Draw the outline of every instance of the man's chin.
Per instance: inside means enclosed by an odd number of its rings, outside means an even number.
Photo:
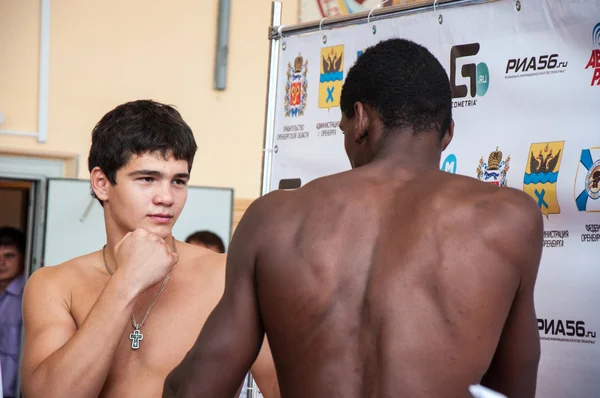
[[[169,224],[165,225],[140,225],[139,227],[143,228],[161,237],[161,238],[165,239],[171,236],[173,226]]]

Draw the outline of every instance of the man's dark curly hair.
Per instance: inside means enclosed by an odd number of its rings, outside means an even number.
[[[182,118],[179,112],[171,106],[150,100],[139,100],[122,104],[106,114],[96,125],[92,133],[92,143],[88,159],[88,166],[90,173],[96,165],[104,172],[112,185],[116,184],[116,175],[118,170],[126,164],[132,155],[140,155],[150,152],[158,152],[164,157],[170,152],[175,159],[188,161],[188,171],[191,171],[193,161],[197,146],[192,130]]]
[[[386,129],[413,128],[414,135],[426,131],[437,131],[441,138],[450,127],[452,116],[452,102],[450,84],[446,72],[438,60],[424,47],[408,40],[396,38],[383,41],[367,49],[350,69],[344,83],[340,101],[341,110],[349,118],[354,117],[354,106],[357,101],[371,106],[380,116]]]

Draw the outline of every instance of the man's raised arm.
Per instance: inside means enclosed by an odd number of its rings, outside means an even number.
[[[261,199],[257,199],[248,209],[242,218],[233,237],[227,257],[225,287],[224,293],[220,301],[208,318],[196,342],[180,364],[170,373],[165,382],[163,397],[194,397],[203,396],[217,398],[232,398],[246,374],[258,356],[263,340],[264,332],[255,289],[255,266],[258,243],[256,238],[261,218]]]
[[[72,282],[67,282],[70,270],[57,267],[42,268],[34,273],[26,285],[23,302],[23,315],[25,336],[22,366],[22,388],[25,396],[36,397],[90,397],[99,395],[104,385],[115,352],[127,326],[138,295],[165,275],[176,262],[176,255],[169,252],[161,238],[143,230],[137,230],[124,238],[117,246],[124,245],[118,250],[123,267],[118,268],[105,287],[82,324],[78,326],[71,314]],[[131,281],[137,281],[136,286]]]

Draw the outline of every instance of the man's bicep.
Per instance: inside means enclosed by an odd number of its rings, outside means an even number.
[[[257,238],[257,226],[260,225],[261,215],[255,204],[252,204],[241,219],[232,239],[227,256],[226,267],[225,289],[221,305],[227,306],[227,310],[232,312],[236,321],[246,329],[257,330],[262,335],[262,324],[260,320],[255,280],[255,268],[257,259],[259,242]]]
[[[234,396],[247,373],[258,355],[264,335],[263,326],[259,308],[255,279],[255,269],[258,258],[263,229],[262,222],[264,215],[262,200],[258,199],[249,206],[236,229],[227,254],[224,292],[219,302],[207,319],[194,345],[182,361],[169,375],[165,381],[163,397],[188,396]]]
[[[256,259],[256,215],[251,205],[237,227],[228,250],[226,263],[225,288],[221,299],[209,316],[200,333],[197,340],[180,365],[173,370],[166,380],[163,396],[168,397],[179,395],[233,396],[258,354],[264,334],[257,301],[254,279],[254,271]]]
[[[42,362],[65,344],[76,333],[77,327],[65,303],[62,295],[57,293],[57,289],[50,288],[46,273],[39,269],[30,279],[24,291],[23,306],[24,337],[23,358],[22,366],[24,386],[27,382],[28,378]]]

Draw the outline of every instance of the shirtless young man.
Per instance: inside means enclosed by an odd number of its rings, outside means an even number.
[[[194,347],[166,380],[164,397],[225,396],[235,391],[237,381],[253,363],[266,331],[274,358],[282,397],[439,397],[469,397],[468,386],[480,382],[513,398],[534,396],[540,349],[533,294],[542,245],[543,220],[534,200],[522,192],[439,171],[441,153],[452,140],[451,95],[447,74],[435,57],[424,48],[406,40],[391,39],[368,49],[349,71],[341,94],[342,128],[345,135],[345,148],[354,170],[318,179],[295,191],[276,191],[254,202],[241,220],[229,249],[225,294],[206,322]]]
[[[223,294],[225,273],[224,256],[202,248],[174,240],[171,231],[186,202],[188,180],[197,147],[191,130],[174,108],[151,101],[137,101],[121,105],[103,117],[93,131],[89,162],[93,193],[103,205],[107,238],[106,248],[53,267],[45,267],[35,272],[27,283],[24,296],[24,319],[25,339],[22,368],[23,392],[28,397],[156,397],[161,395],[165,377],[181,360],[194,343],[207,317]],[[251,370],[263,392],[270,392],[276,381],[274,367],[267,356]],[[134,332],[132,315],[141,326]],[[244,376],[240,375],[237,388]]]

